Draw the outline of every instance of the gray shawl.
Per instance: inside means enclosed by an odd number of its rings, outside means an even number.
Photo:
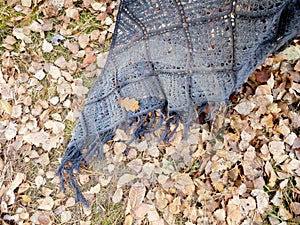
[[[61,184],[64,190],[64,171],[68,172],[70,184],[76,190],[76,200],[88,204],[76,184],[76,179],[73,173],[75,169],[79,171],[81,162],[86,163],[95,155],[101,157],[103,144],[113,137],[117,128],[127,129],[134,125],[133,140],[148,132],[152,132],[163,125],[165,130],[161,137],[167,142],[175,130],[169,130],[173,123],[176,130],[179,120],[188,128],[190,124],[208,105],[212,105],[215,110],[220,103],[229,103],[229,96],[238,90],[255,68],[263,62],[266,57],[297,36],[300,32],[300,0],[167,0],[122,0],[120,4],[112,43],[106,65],[91,89],[72,137],[57,173],[61,179]],[[210,113],[207,119],[212,118]]]

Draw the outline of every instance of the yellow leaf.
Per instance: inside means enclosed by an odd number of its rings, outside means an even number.
[[[12,107],[8,101],[4,100],[0,100],[0,105],[3,110],[8,114],[11,115],[12,113]]]
[[[22,195],[23,202],[24,200],[27,204],[28,203],[32,202],[32,198],[31,200],[30,196],[26,195]]]
[[[125,97],[127,98],[121,99],[118,100],[118,104],[122,107],[126,109],[126,111],[130,111],[134,112],[139,109],[139,103],[135,98],[131,98]]]
[[[131,215],[127,215],[129,216],[126,216],[124,224],[127,225],[132,225],[133,223],[133,217]]]

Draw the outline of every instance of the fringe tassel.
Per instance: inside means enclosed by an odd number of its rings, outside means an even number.
[[[58,169],[56,173],[59,177],[62,191],[65,191],[65,187],[64,182],[65,180],[64,175],[64,171],[67,171],[69,174],[69,181],[72,187],[75,191],[75,201],[77,202],[79,201],[83,203],[86,207],[90,207],[90,203],[87,201],[78,187],[77,182],[73,177],[73,174],[74,170],[80,171],[80,163],[84,161],[82,153],[80,149],[75,143],[67,148],[66,152]],[[68,167],[66,167],[66,165],[69,161],[72,165]]]
[[[59,167],[56,174],[59,176],[62,190],[63,192],[65,189],[64,181],[65,183],[64,171],[67,171],[69,175],[69,181],[76,194],[75,199],[76,202],[81,201],[85,206],[89,207],[90,203],[86,200],[79,188],[76,179],[77,175],[74,175],[74,170],[80,171],[80,165],[82,162],[86,163],[90,161],[93,156],[97,155],[100,161],[103,157],[103,144],[112,139],[115,134],[115,128],[114,130],[110,130],[100,136],[93,137],[89,138],[78,146],[76,141],[70,143],[66,150],[65,154]],[[191,112],[170,112],[166,119],[162,108],[158,119],[156,115],[156,111],[152,111],[146,114],[140,116],[130,122],[130,125],[135,127],[131,140],[126,144],[129,145],[135,140],[141,136],[147,133],[151,133],[162,127],[162,126],[165,121],[165,128],[164,132],[158,142],[163,141],[168,142],[174,135],[176,131],[179,126],[179,121],[182,121],[184,124],[184,135],[187,136],[188,129],[192,114]],[[218,106],[216,103],[208,116],[211,117],[214,111]],[[203,109],[208,106],[206,105],[200,107],[198,111],[203,111]],[[171,124],[175,125],[174,129],[170,131]],[[83,149],[86,149],[86,152],[82,152]],[[67,166],[68,162],[72,165]]]

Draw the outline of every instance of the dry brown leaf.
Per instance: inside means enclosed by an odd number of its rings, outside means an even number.
[[[133,170],[137,173],[139,173],[141,170],[143,166],[143,161],[140,159],[134,159],[128,163],[127,166]]]
[[[72,196],[70,199],[69,197],[65,204],[66,207],[73,207],[75,204],[76,203],[74,198]]]
[[[293,217],[293,215],[286,209],[285,208],[285,207],[282,203],[279,207],[278,215],[283,219],[286,220],[292,219]]]
[[[294,67],[294,70],[300,72],[300,61],[299,59]]]
[[[45,128],[50,129],[52,130],[54,134],[59,135],[57,134],[61,134],[63,133],[65,128],[65,124],[57,121],[51,120],[49,120],[44,124]]]
[[[89,91],[89,89],[85,87],[79,82],[76,82],[75,80],[75,82],[71,84],[72,89],[72,93],[80,97],[82,97],[88,93]]]
[[[144,219],[144,218],[148,213],[150,209],[150,205],[148,204],[142,203],[138,208],[132,209],[132,214],[133,212],[134,218],[136,218],[138,220]]]
[[[159,210],[162,210],[166,208],[169,202],[163,190],[160,189],[155,193],[156,205]]]
[[[38,219],[37,217],[38,223],[35,224],[41,223],[39,224],[46,225],[51,224],[51,220],[49,216],[44,214],[43,212],[38,212]],[[32,218],[31,221],[33,222],[35,221],[32,221]]]
[[[147,149],[147,153],[151,156],[156,158],[157,157],[158,157],[160,152],[157,146],[153,146],[148,148]]]
[[[291,202],[290,204],[290,208],[294,214],[295,213],[296,215],[300,215],[300,203],[298,202]]]
[[[12,114],[12,107],[10,103],[8,101],[4,100],[0,100],[0,106],[4,111],[5,112],[10,115]]]
[[[14,28],[13,31],[13,35],[18,39],[23,41],[27,44],[33,43],[32,42],[32,40],[27,36],[25,34],[23,30],[23,28]]]
[[[4,136],[5,134],[5,139],[7,140],[11,140],[16,137],[18,131],[17,126],[17,124],[10,122],[6,128],[5,131]]]
[[[83,49],[89,44],[89,35],[85,34],[81,34],[78,38],[78,42],[80,47]],[[94,56],[95,58],[96,60],[96,56]]]
[[[139,208],[141,205],[145,197],[146,189],[144,185],[140,183],[136,183],[130,188],[129,195],[129,199],[130,205],[132,210]]]
[[[263,214],[268,207],[269,203],[269,198],[267,193],[262,190],[257,189],[253,189],[250,194],[256,198],[257,209],[259,213]]]
[[[35,183],[37,187],[38,190],[44,183],[45,185],[45,181],[43,177],[41,176],[37,176],[35,179]]]
[[[127,146],[125,143],[121,142],[116,142],[114,145],[113,149],[115,154],[118,155],[122,155],[125,150],[126,150]]]
[[[49,134],[44,131],[38,131],[40,132],[35,132],[29,133],[25,135],[24,134],[23,140],[28,143],[35,145],[37,147],[38,147],[43,143],[49,138]]]
[[[241,220],[242,220],[242,216],[240,208],[240,206],[235,204],[228,204],[227,207],[227,218],[226,220],[228,224],[236,225],[240,224]]]
[[[107,60],[108,54],[108,52],[104,52],[106,53],[98,54],[97,57],[97,66],[100,68],[104,68],[105,64]]]
[[[113,20],[108,16],[108,18],[107,16],[104,22],[106,26],[107,24],[109,26],[113,24]]]
[[[117,187],[120,187],[132,181],[136,178],[136,176],[131,174],[126,174],[122,175],[119,179],[117,183]]]
[[[103,3],[95,2],[91,4],[92,8],[97,11],[98,11],[102,8],[100,7],[103,7]]]
[[[43,80],[44,79],[46,75],[42,69],[40,70],[39,71],[35,73],[34,77],[38,79],[39,80]]]
[[[193,183],[193,181],[189,175],[190,174],[184,173],[176,173],[172,175],[172,177],[177,184],[185,186],[188,185],[192,185]]]
[[[213,214],[216,220],[219,221],[224,221],[226,217],[226,212],[222,207],[221,209],[217,209]]]
[[[55,65],[62,69],[68,68],[67,67],[68,63],[67,62],[64,57],[65,56],[60,56],[54,63]]]
[[[114,194],[112,198],[113,203],[116,204],[120,202],[122,200],[123,192],[122,188],[118,188]]]
[[[277,176],[272,166],[268,160],[265,165],[265,173],[267,174],[269,181],[268,185],[271,187],[274,187],[276,183],[277,179]]]
[[[234,108],[238,113],[245,116],[250,114],[255,107],[255,103],[254,105],[253,101],[247,100],[243,100],[245,101],[241,101],[238,105],[237,104]]]
[[[168,208],[170,212],[170,213],[175,214],[176,214],[180,213],[181,199],[181,197],[177,196],[179,197],[177,197],[170,203]]]
[[[67,8],[66,11],[66,16],[70,18],[75,20],[79,20],[79,12],[77,8],[71,7],[69,8]]]
[[[72,212],[70,211],[63,211],[61,214],[61,221],[62,223],[66,223],[70,221],[72,218]]]
[[[22,105],[15,105],[12,107],[12,111],[11,116],[14,118],[19,118],[22,114]]]
[[[150,210],[148,212],[147,218],[150,223],[153,222],[157,222],[155,221],[159,222],[160,221],[160,217],[156,209],[153,205],[151,207],[151,205],[149,206]]]
[[[51,65],[50,68],[49,73],[53,79],[57,80],[57,79],[61,77],[62,74],[61,71],[57,66]]]
[[[249,215],[247,214],[251,213],[249,212],[256,209],[256,203],[255,199],[249,196],[249,197],[245,199],[241,199],[241,206],[243,210],[243,214]]]
[[[37,160],[37,163],[42,164],[40,165],[45,166],[49,164],[50,163],[49,154],[47,153],[43,153],[45,154],[40,155]]]
[[[53,45],[50,43],[46,41],[48,40],[44,40],[42,46],[42,50],[46,53],[48,53],[52,51],[53,49]]]
[[[32,31],[35,32],[42,32],[42,25],[36,21],[34,20],[30,25],[28,28]]]
[[[97,57],[93,54],[90,54],[86,55],[85,59],[84,59],[81,67],[84,68],[85,68],[90,65],[94,63],[95,62]]]
[[[139,109],[139,103],[135,98],[131,98],[125,97],[127,98],[121,99],[118,100],[118,104],[123,108],[125,108],[126,111],[130,111],[134,112]]]
[[[38,209],[45,210],[47,211],[52,210],[52,209],[54,205],[54,201],[52,197],[48,196],[49,197],[42,198],[37,200],[38,204],[39,204]]]
[[[144,164],[143,167],[142,171],[139,175],[138,177],[142,178],[151,179],[153,172],[155,168],[155,165],[152,163],[148,162]]]
[[[282,201],[283,194],[282,196],[282,191],[280,190],[278,190],[274,196],[271,201],[275,206],[279,206],[284,203]]]
[[[18,187],[19,187],[20,184],[26,179],[26,175],[23,173],[17,173],[15,176],[15,177],[9,188],[9,189],[13,191]]]

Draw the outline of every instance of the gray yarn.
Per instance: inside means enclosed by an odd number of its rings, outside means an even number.
[[[240,88],[247,78],[266,57],[297,36],[300,32],[300,0],[169,0],[121,0],[115,30],[108,59],[102,72],[89,92],[88,98],[58,171],[63,189],[64,187],[64,170],[68,171],[71,185],[76,191],[76,200],[88,204],[79,190],[73,175],[73,169],[80,171],[80,162],[87,162],[95,155],[102,156],[102,145],[113,137],[117,128],[135,127],[133,140],[146,132],[151,132],[163,125],[166,127],[162,138],[167,141],[176,130],[169,130],[171,124],[178,125],[179,120],[187,127],[207,105],[213,105],[216,109],[220,103],[229,103],[229,96]],[[139,105],[138,110],[130,111],[121,106],[119,100],[127,98],[137,100]],[[155,112],[160,112],[160,117],[155,116]],[[69,167],[65,165],[71,163]]]

